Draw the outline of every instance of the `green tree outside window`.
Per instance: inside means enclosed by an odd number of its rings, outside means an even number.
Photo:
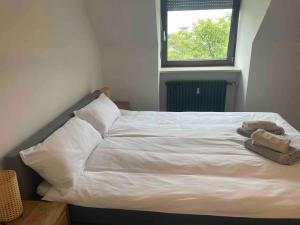
[[[197,22],[193,23],[191,30],[187,28],[182,28],[178,31],[168,35],[168,60],[206,60],[223,59],[227,58],[227,54],[228,48],[231,18],[230,15],[226,17],[217,19],[218,20],[206,19],[199,19]]]

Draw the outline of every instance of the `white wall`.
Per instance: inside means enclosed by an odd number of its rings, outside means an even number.
[[[158,40],[156,18],[156,5],[154,0],[88,0],[87,3],[90,15],[100,44],[102,63],[103,81],[104,85],[112,88],[112,98],[116,100],[129,100],[133,109],[144,110],[157,110],[159,105],[158,82]]]
[[[252,44],[261,24],[262,21],[271,1],[272,0],[242,0],[241,3],[239,22],[239,27],[237,39],[236,56],[236,66],[241,69],[242,75],[239,82],[237,98],[236,111],[245,111],[245,105],[246,97],[248,82],[249,71],[251,58],[252,48]]]
[[[274,0],[271,4],[253,44],[252,57],[249,75],[249,79],[246,103],[246,110],[251,111],[271,111],[278,112],[297,128],[300,129],[300,27],[300,13],[299,15],[300,4],[300,0]]]
[[[86,94],[101,86],[101,78],[100,57],[97,42],[88,19],[86,9],[80,0],[20,0],[16,1],[6,0],[0,0],[0,107],[0,160],[3,155],[49,122]]]

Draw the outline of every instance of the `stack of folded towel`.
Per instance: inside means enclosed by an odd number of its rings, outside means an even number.
[[[251,134],[251,138],[245,142],[245,147],[250,150],[263,156],[278,163],[285,165],[289,165],[294,163],[300,160],[300,150],[290,146],[291,140],[286,136],[280,136],[269,132],[263,129],[258,129]]]
[[[278,127],[276,123],[269,121],[245,121],[244,123],[243,121],[242,127],[239,128],[238,127],[237,132],[243,136],[248,137],[250,137],[252,133],[256,131],[258,129],[262,129],[274,134],[281,135],[283,135],[285,132],[283,128],[279,126]]]
[[[278,128],[276,123],[269,121],[246,121],[244,122],[243,122],[242,126],[243,128],[252,129],[257,129],[272,130],[276,130]]]
[[[253,144],[259,145],[273,149],[275,151],[283,153],[287,153],[289,149],[289,146],[291,141],[285,136],[281,136],[273,134],[262,129],[258,129],[251,135],[252,143]]]

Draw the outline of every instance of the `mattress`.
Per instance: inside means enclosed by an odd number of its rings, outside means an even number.
[[[270,119],[282,126],[292,138],[294,147],[300,147],[300,139],[297,131],[292,127],[277,114],[269,113],[168,113],[140,112],[133,112],[125,111],[110,131],[110,136],[104,139],[91,154],[86,162],[85,171],[77,177],[74,187],[58,189],[52,186],[43,199],[53,201],[62,201],[81,206],[100,208],[125,209],[171,213],[239,217],[266,218],[300,218],[300,202],[294,199],[300,199],[300,163],[290,166],[279,165],[245,149],[243,143],[246,139],[234,131],[245,119]],[[126,120],[128,128],[126,133],[121,131],[126,128]],[[167,116],[171,115],[175,122]]]

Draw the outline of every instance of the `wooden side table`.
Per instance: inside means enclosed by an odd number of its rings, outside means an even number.
[[[70,223],[67,204],[63,203],[54,202],[40,201],[29,201],[25,200],[24,202],[23,200],[23,215],[17,219],[11,222],[5,223],[7,225],[69,225]]]
[[[130,103],[127,101],[114,101],[114,102],[118,107],[120,109],[130,110]]]

